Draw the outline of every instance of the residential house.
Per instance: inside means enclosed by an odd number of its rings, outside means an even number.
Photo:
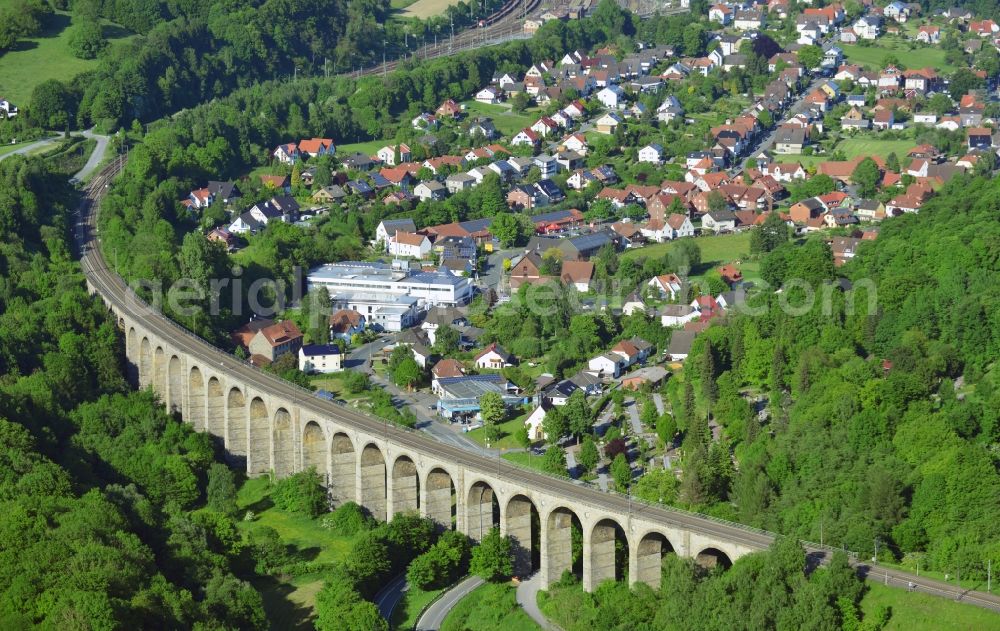
[[[841,266],[854,257],[858,246],[860,245],[862,239],[851,237],[834,237],[831,244],[835,266]]]
[[[540,141],[540,137],[536,132],[529,128],[524,128],[511,139],[511,146],[528,146],[537,147]]]
[[[621,355],[609,352],[596,356],[588,361],[588,370],[597,374],[598,377],[605,378],[617,378],[621,375],[621,371],[625,362]]]
[[[667,298],[672,301],[676,300],[682,291],[685,284],[680,277],[673,273],[653,277],[647,283],[648,286],[659,292],[660,296]]]
[[[504,349],[494,342],[478,353],[474,358],[475,367],[482,369],[493,369],[498,370],[513,365],[513,357],[508,353]]]
[[[431,251],[432,246],[430,240],[426,235],[401,231],[397,230],[395,234],[389,238],[388,245],[388,253],[394,256],[405,257],[409,257],[421,259],[427,256]]]
[[[418,183],[414,189],[414,194],[422,201],[435,201],[445,199],[448,195],[448,190],[446,186],[437,180],[429,180]]]
[[[398,149],[399,154],[399,163],[411,161],[411,151],[408,145],[402,143],[398,145],[390,145],[380,148],[376,153],[376,157],[384,164],[390,166],[397,166],[396,154]]]
[[[681,330],[673,332],[666,354],[671,361],[680,362],[685,361],[690,353],[696,333],[695,331],[685,330]]]
[[[661,318],[661,326],[665,327],[682,326],[699,318],[701,313],[688,304],[669,304],[663,306],[658,310]]]
[[[613,112],[608,112],[597,119],[594,124],[597,132],[604,134],[614,134],[618,126],[623,122],[620,116],[619,116]]]
[[[397,231],[416,233],[416,227],[414,221],[408,217],[404,219],[385,219],[380,222],[376,229],[374,243],[379,243],[388,244],[391,237],[395,235]]]
[[[653,143],[641,148],[638,152],[638,161],[642,163],[649,163],[657,165],[661,165],[663,158],[663,147],[657,143]]]
[[[871,15],[866,15],[861,17],[852,25],[851,29],[858,39],[870,40],[874,40],[878,38],[881,32],[881,21],[877,16]]]
[[[781,127],[776,131],[774,152],[778,154],[786,154],[801,153],[806,141],[806,135],[804,130],[800,128]]]
[[[449,194],[454,194],[462,190],[465,190],[473,187],[476,182],[475,178],[465,173],[453,173],[445,178],[445,185]]]
[[[299,370],[308,374],[315,373],[323,374],[343,371],[342,356],[338,344],[317,345],[311,344],[300,347],[298,353],[298,364]]]
[[[332,139],[320,138],[302,139],[298,144],[298,149],[301,156],[308,158],[312,158],[327,155],[331,155],[335,153],[335,148]]]
[[[731,232],[735,230],[737,218],[730,210],[711,210],[704,215],[702,222],[702,228],[710,230],[716,233],[725,232]]]
[[[637,390],[645,386],[655,387],[662,383],[668,376],[667,370],[660,366],[647,366],[639,369],[622,379],[621,384],[622,389]]]
[[[282,164],[294,164],[300,157],[299,149],[296,143],[285,143],[287,144],[280,145],[272,152],[272,156]]]
[[[569,260],[563,262],[561,270],[560,278],[564,285],[571,286],[580,292],[586,293],[589,290],[594,271],[594,263],[587,261],[575,261]]]
[[[340,309],[329,315],[329,330],[331,338],[337,338],[349,343],[353,336],[364,332],[366,323],[365,316],[359,312],[352,309]]]
[[[735,12],[733,24],[734,28],[743,31],[754,30],[758,30],[763,27],[765,20],[765,15],[763,9],[758,6],[753,8],[740,9]]]
[[[929,25],[920,26],[916,37],[917,41],[927,44],[938,44],[940,41],[940,30],[939,26]]]
[[[709,13],[709,21],[716,22],[724,26],[728,25],[733,19],[735,12],[730,6],[721,3],[710,6]]]
[[[252,356],[260,356],[270,362],[287,353],[296,353],[302,345],[303,335],[293,321],[283,321],[278,323],[274,323],[259,329],[249,342],[248,350]]]
[[[624,107],[625,99],[625,94],[621,87],[616,85],[612,85],[602,89],[597,93],[596,97],[600,103],[609,109],[620,109]]]
[[[992,135],[994,130],[984,127],[971,127],[967,129],[967,148],[969,151],[984,150],[989,150],[992,146],[993,142]]]
[[[500,89],[490,86],[486,86],[475,94],[474,98],[478,102],[486,104],[495,104],[501,101],[501,93]]]
[[[461,106],[452,99],[447,99],[437,108],[436,113],[439,118],[456,118],[461,114],[462,110]]]

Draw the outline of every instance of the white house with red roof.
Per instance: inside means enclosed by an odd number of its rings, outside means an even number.
[[[535,131],[530,128],[524,128],[511,139],[511,146],[537,146],[540,140],[539,136]]]
[[[513,365],[513,356],[508,353],[495,342],[486,347],[475,356],[474,361],[477,368],[484,369],[494,369],[498,370]]]

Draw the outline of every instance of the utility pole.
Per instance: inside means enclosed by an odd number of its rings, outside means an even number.
[[[875,537],[874,542],[875,547],[873,561],[876,565],[877,563],[878,549],[879,539],[878,537]]]
[[[991,594],[991,560],[992,559],[988,560],[988,577],[987,592]]]
[[[383,39],[383,75],[384,79],[387,75],[386,56],[386,49],[387,41]]]

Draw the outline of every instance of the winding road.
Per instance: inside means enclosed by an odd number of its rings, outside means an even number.
[[[103,160],[110,140],[109,136],[95,133],[92,128],[79,133],[85,138],[96,140],[96,145],[83,168],[73,176],[76,180],[84,181],[95,172]],[[24,155],[56,144],[62,138],[59,136],[40,140],[19,148],[9,153],[0,156],[0,161],[16,155]]]
[[[477,576],[469,576],[439,596],[422,614],[416,625],[416,631],[436,631],[440,628],[448,614],[462,599],[485,582]]]

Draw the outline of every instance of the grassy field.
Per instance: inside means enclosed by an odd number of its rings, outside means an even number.
[[[522,426],[530,412],[525,412],[499,425],[500,433],[500,439],[497,444],[491,444],[491,447],[498,447],[503,449],[516,448],[522,447],[516,441],[514,436],[517,429]],[[481,445],[485,445],[485,431],[483,427],[469,432],[465,435]]]
[[[964,631],[1000,629],[1000,615],[977,607],[917,592],[909,593],[904,590],[869,582],[869,590],[862,599],[861,608],[866,615],[873,614],[881,606],[891,607],[891,617],[884,629],[888,631]]]
[[[859,155],[868,156],[876,155],[884,158],[894,151],[901,160],[905,154],[917,144],[911,139],[897,140],[884,140],[876,138],[860,137],[844,139],[837,144],[836,150],[844,152],[849,160]]]
[[[401,631],[410,631],[415,627],[421,613],[444,589],[425,591],[411,587],[403,596],[393,611],[389,628]]]
[[[530,454],[529,452],[511,452],[509,453],[505,453],[501,456],[504,460],[541,471],[543,462],[543,456]]]
[[[907,42],[892,36],[887,36],[879,39],[877,44],[872,46],[865,46],[842,44],[838,44],[842,49],[848,62],[869,67],[874,70],[883,68],[885,57],[892,55],[908,68],[931,67],[938,71],[949,72],[954,71],[955,67],[945,61],[945,51],[939,47],[919,45],[911,51]]]
[[[30,104],[31,93],[36,85],[50,79],[67,81],[82,73],[95,69],[100,60],[84,60],[75,58],[68,47],[70,18],[68,13],[59,12],[50,17],[50,25],[39,37],[20,40],[13,49],[0,56],[0,94],[22,109]],[[119,27],[105,23],[104,32],[113,47],[121,45],[134,37]]]
[[[487,583],[474,590],[459,602],[457,606],[449,613],[441,627],[441,631],[490,631],[502,629],[504,631],[536,631],[540,627],[516,604],[515,587],[511,584],[493,584]]]
[[[522,113],[518,114],[513,113],[508,105],[502,104],[485,104],[472,100],[464,103],[467,112],[471,115],[479,115],[491,117],[498,131],[503,135],[510,136],[535,122],[538,112],[533,108],[529,109]]]
[[[414,17],[424,19],[439,15],[445,11],[450,6],[457,4],[459,0],[418,0],[408,4],[404,4],[405,10],[401,11],[404,17]],[[395,1],[391,4],[395,7],[396,3]]]
[[[706,273],[723,264],[740,261],[749,255],[750,231],[745,231],[738,233],[726,234],[698,237],[694,240],[700,246],[702,263],[698,268],[692,270],[690,276],[692,280],[704,277]],[[621,256],[625,258],[651,257],[660,258],[674,247],[678,241],[670,241],[628,250]],[[759,267],[755,264],[744,262],[740,266],[745,278],[753,280]]]
[[[355,152],[359,152],[368,155],[374,155],[380,149],[390,143],[390,141],[382,140],[373,140],[362,142],[349,144],[337,145],[336,150],[338,155],[346,155]]]
[[[274,528],[285,543],[294,547],[297,553],[310,560],[321,563],[340,561],[351,549],[353,538],[339,537],[322,528],[317,520],[286,513],[273,507],[269,496],[271,491],[268,479],[264,477],[247,480],[239,490],[237,501],[241,511],[253,510],[257,517],[253,522],[239,521],[239,526],[244,532],[263,526]],[[315,597],[323,585],[323,577],[318,574],[309,574],[282,581],[270,577],[258,579],[254,584],[262,595],[268,617],[273,629],[313,629],[312,620]]]

